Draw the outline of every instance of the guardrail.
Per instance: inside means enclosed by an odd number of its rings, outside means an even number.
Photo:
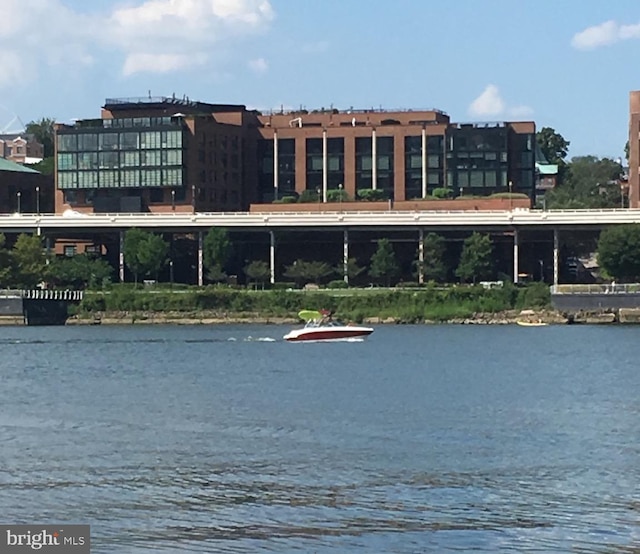
[[[640,283],[618,284],[612,283],[610,284],[567,284],[555,285],[551,287],[552,294],[633,294],[640,294]]]
[[[75,290],[62,290],[40,289],[7,289],[5,290],[0,290],[0,298],[17,298],[39,300],[52,300],[75,301],[81,301],[83,298],[83,291]]]
[[[407,211],[392,210],[382,211],[353,211],[273,212],[265,213],[251,212],[173,213],[160,214],[144,213],[127,213],[54,215],[20,214],[0,216],[0,230],[25,231],[29,232],[45,230],[86,230],[107,229],[120,230],[136,227],[163,229],[205,229],[211,227],[250,228],[369,228],[374,227],[385,228],[481,229],[548,228],[552,229],[571,228],[592,228],[597,229],[613,224],[640,223],[640,209],[576,210],[551,211],[515,209],[498,211],[429,211],[425,210]]]

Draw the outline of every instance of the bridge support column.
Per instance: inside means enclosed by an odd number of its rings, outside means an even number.
[[[514,284],[518,284],[519,266],[519,234],[517,229],[514,229],[513,257],[513,280]]]
[[[203,277],[203,232],[199,230],[198,234],[198,241],[197,264],[197,276],[198,286],[203,286],[204,282]]]
[[[553,233],[553,285],[557,286],[559,282],[559,230],[554,228]]]
[[[343,232],[343,279],[345,283],[349,284],[348,268],[349,248],[349,233],[347,228]]]
[[[120,231],[119,236],[119,278],[120,282],[124,282],[125,278],[125,271],[124,248],[124,238],[125,234],[124,231]]]
[[[275,248],[276,244],[274,231],[270,231],[270,282],[272,285],[275,284]]]
[[[419,234],[418,241],[419,239],[418,250],[418,280],[419,284],[424,284],[424,230],[419,228],[418,235]]]

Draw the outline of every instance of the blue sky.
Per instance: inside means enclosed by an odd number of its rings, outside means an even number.
[[[0,27],[0,130],[12,130],[32,120],[47,116],[63,122],[78,118],[98,117],[105,98],[173,94],[212,103],[238,103],[262,110],[300,107],[442,109],[456,122],[534,120],[539,128],[550,125],[571,142],[570,156],[591,154],[602,157],[621,157],[628,133],[628,99],[630,90],[640,89],[633,61],[640,58],[640,5],[637,0],[563,0],[482,0],[124,0],[3,0]]]

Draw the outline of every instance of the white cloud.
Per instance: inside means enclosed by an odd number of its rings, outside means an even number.
[[[263,58],[257,58],[248,62],[249,68],[253,71],[258,74],[265,74],[268,70],[268,62]]]
[[[517,119],[531,116],[534,112],[530,107],[522,105],[520,106],[508,106],[502,97],[499,88],[495,85],[489,84],[479,96],[473,100],[468,109],[469,115],[474,118],[494,119],[500,117],[507,117],[511,119]]]
[[[628,25],[621,25],[611,19],[598,25],[589,27],[578,33],[573,36],[571,43],[574,48],[581,50],[591,50],[596,48],[613,44],[620,41],[640,38],[640,23]]]
[[[5,50],[0,57],[0,88],[11,85],[11,84],[23,81],[28,76],[24,73],[32,71],[27,64],[25,64],[21,53],[16,51]]]
[[[185,58],[193,56],[198,60],[189,66],[205,64],[209,52],[217,44],[248,33],[258,32],[268,26],[273,18],[273,12],[267,0],[148,0],[137,6],[117,9],[110,16],[108,22],[108,40],[117,48],[123,51],[127,58],[123,71],[126,76],[140,71],[155,72],[165,72],[184,67]],[[152,55],[147,53],[153,53],[152,64],[145,67],[135,61]]]
[[[206,64],[214,54],[231,47],[245,35],[265,31],[275,16],[269,0],[131,0],[127,7],[114,8],[106,13],[88,12],[82,13],[69,7],[68,0],[2,0],[0,23],[0,87],[35,79],[38,71],[48,66],[64,65],[66,73],[93,64],[102,52],[107,51],[113,60],[113,54],[121,54],[123,76],[130,76],[139,73],[167,73]],[[23,61],[22,71],[16,72],[15,55],[18,51]]]
[[[123,69],[123,74],[127,76],[139,73],[166,73],[188,69],[195,66],[203,65],[207,60],[206,56],[200,55],[162,54],[142,53],[132,53],[127,56]]]
[[[490,117],[497,116],[503,113],[505,109],[505,104],[501,96],[497,86],[490,84],[484,90],[471,104],[469,107],[469,114],[474,117]]]

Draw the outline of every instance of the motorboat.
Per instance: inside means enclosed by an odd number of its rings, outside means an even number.
[[[287,342],[346,341],[361,340],[373,333],[373,328],[343,323],[332,319],[330,313],[325,311],[303,310],[297,315],[302,319],[307,322],[303,328],[292,330],[283,337]]]
[[[549,325],[545,322],[539,320],[537,321],[516,320],[517,325],[528,327],[535,327],[545,326]]]

